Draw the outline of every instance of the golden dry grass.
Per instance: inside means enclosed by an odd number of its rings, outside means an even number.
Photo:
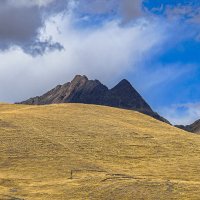
[[[24,199],[31,200],[35,199],[48,200],[85,200],[89,199],[96,200],[100,199],[111,200],[132,200],[136,199],[169,200],[174,199],[183,200],[187,199],[194,200],[200,200],[200,136],[182,131],[144,115],[136,112],[100,106],[75,104],[40,106],[31,106],[0,104],[0,200],[20,200]]]

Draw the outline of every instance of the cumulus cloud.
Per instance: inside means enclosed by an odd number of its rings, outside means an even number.
[[[62,45],[56,41],[53,42],[51,35],[49,35],[43,41],[40,39],[41,35],[41,30],[45,28],[45,23],[51,16],[61,12],[66,12],[71,5],[75,5],[77,13],[81,14],[105,14],[115,12],[115,15],[121,15],[124,21],[128,21],[142,14],[141,9],[141,4],[142,0],[138,0],[134,1],[130,0],[118,0],[120,1],[112,0],[59,0],[59,2],[52,0],[17,0],[2,0],[0,3],[0,50],[8,50],[10,47],[15,46],[21,47],[25,52],[34,55],[38,52],[39,56],[40,55],[50,51],[57,50],[63,50]],[[38,44],[41,44],[41,47],[38,51]],[[37,46],[36,50],[33,48]],[[49,44],[48,41],[52,41]]]
[[[7,48],[5,47],[15,44],[21,44],[24,42],[28,42],[35,37],[38,33],[38,28],[43,26],[43,24],[41,16],[38,8],[37,7],[31,8],[26,8],[26,9],[19,7],[17,8],[13,6],[9,6],[5,5],[7,6],[0,6],[0,35],[1,47]]]
[[[42,45],[41,44],[40,54],[48,51],[56,49],[60,50],[61,44],[58,49],[58,43],[53,44],[53,40],[49,43],[46,41],[50,41],[50,36],[43,41],[40,40],[40,33],[43,28],[45,28],[45,23],[48,18],[52,15],[51,9],[47,11],[47,6],[51,3],[53,3],[53,0],[40,1],[38,0],[27,1],[23,0],[16,1],[12,0],[5,0],[0,2],[0,50],[8,50],[10,47],[17,46],[21,47],[24,51],[28,53],[32,53],[33,48],[39,41]],[[34,49],[33,54],[36,52]],[[44,49],[44,44],[46,46]]]

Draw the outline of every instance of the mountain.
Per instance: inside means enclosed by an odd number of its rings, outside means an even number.
[[[54,104],[65,103],[80,103],[89,104],[102,105],[127,109],[134,110],[146,114],[164,122],[169,123],[168,121],[154,112],[141,96],[126,79],[123,80],[117,84],[114,88],[110,89],[97,80],[90,80],[85,76],[77,75],[72,81],[67,83],[63,85],[59,85],[53,89],[41,96],[35,97],[22,102],[19,104],[38,105]]]
[[[198,120],[193,123],[194,124],[183,126],[185,125],[178,125],[175,127],[177,127],[186,131],[188,131],[194,133],[199,133],[200,135],[200,120]]]
[[[200,188],[200,139],[199,135],[188,133],[148,116],[134,111],[103,106],[80,104],[55,104],[43,106],[16,105],[0,104],[0,200],[36,200],[199,200]]]

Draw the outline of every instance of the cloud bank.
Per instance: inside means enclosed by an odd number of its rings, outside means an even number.
[[[76,7],[76,12],[80,14],[80,15],[92,13],[95,14],[107,14],[114,10],[116,15],[121,12],[121,16],[123,16],[123,20],[127,21],[139,16],[142,14],[141,9],[141,1],[119,0],[120,1],[110,0],[59,0],[59,2],[54,0],[17,0],[19,1],[11,0],[2,0],[0,3],[0,50],[7,50],[11,47],[15,45],[21,48],[27,53],[35,55],[44,53],[48,51],[59,50],[63,49],[62,45],[57,42],[58,41],[53,41],[51,37],[46,38],[43,40],[40,39],[42,29],[44,29],[46,21],[52,16],[62,12],[66,12],[71,5],[75,5],[73,6]],[[40,45],[42,47],[39,49]]]
[[[53,36],[54,40],[63,45],[64,51],[54,51],[42,56],[32,57],[19,48],[13,48],[5,52],[0,54],[0,58],[3,62],[0,67],[0,91],[4,91],[0,95],[1,101],[8,101],[10,102],[23,100],[31,96],[38,95],[59,83],[63,83],[70,80],[76,74],[85,74],[92,78],[100,79],[105,83],[110,85],[124,75],[129,71],[133,71],[137,69],[137,65],[152,55],[166,39],[165,32],[165,27],[160,28],[159,32],[156,31],[159,24],[156,20],[151,22],[144,20],[139,21],[133,25],[129,26],[121,26],[121,22],[119,19],[106,21],[100,27],[91,27],[83,28],[76,24],[81,24],[84,19],[76,17],[71,9],[64,15],[56,15],[46,22],[42,35],[45,39],[49,35]]]

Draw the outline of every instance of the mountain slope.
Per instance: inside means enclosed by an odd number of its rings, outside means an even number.
[[[198,120],[193,123],[193,124],[185,126],[183,125],[178,125],[175,127],[177,127],[184,130],[194,133],[199,133],[200,135],[200,120]]]
[[[119,83],[113,88],[109,90],[109,89],[97,80],[90,80],[85,76],[76,75],[72,81],[63,85],[59,85],[50,91],[39,97],[32,98],[22,102],[20,104],[37,105],[53,104],[64,103],[83,103],[88,104],[103,105],[120,108],[134,110],[151,116],[159,120],[164,122],[169,123],[167,120],[155,113],[136,90],[132,86],[127,80],[123,80]]]
[[[41,106],[13,105],[1,104],[0,110],[0,199],[28,199],[33,200],[66,199],[71,200],[92,199],[119,200],[146,199],[151,200],[182,199],[199,200],[200,188],[200,139],[199,135],[189,134],[179,129],[173,127],[165,123],[160,122],[146,115],[133,111],[101,106],[78,104],[65,104]]]

